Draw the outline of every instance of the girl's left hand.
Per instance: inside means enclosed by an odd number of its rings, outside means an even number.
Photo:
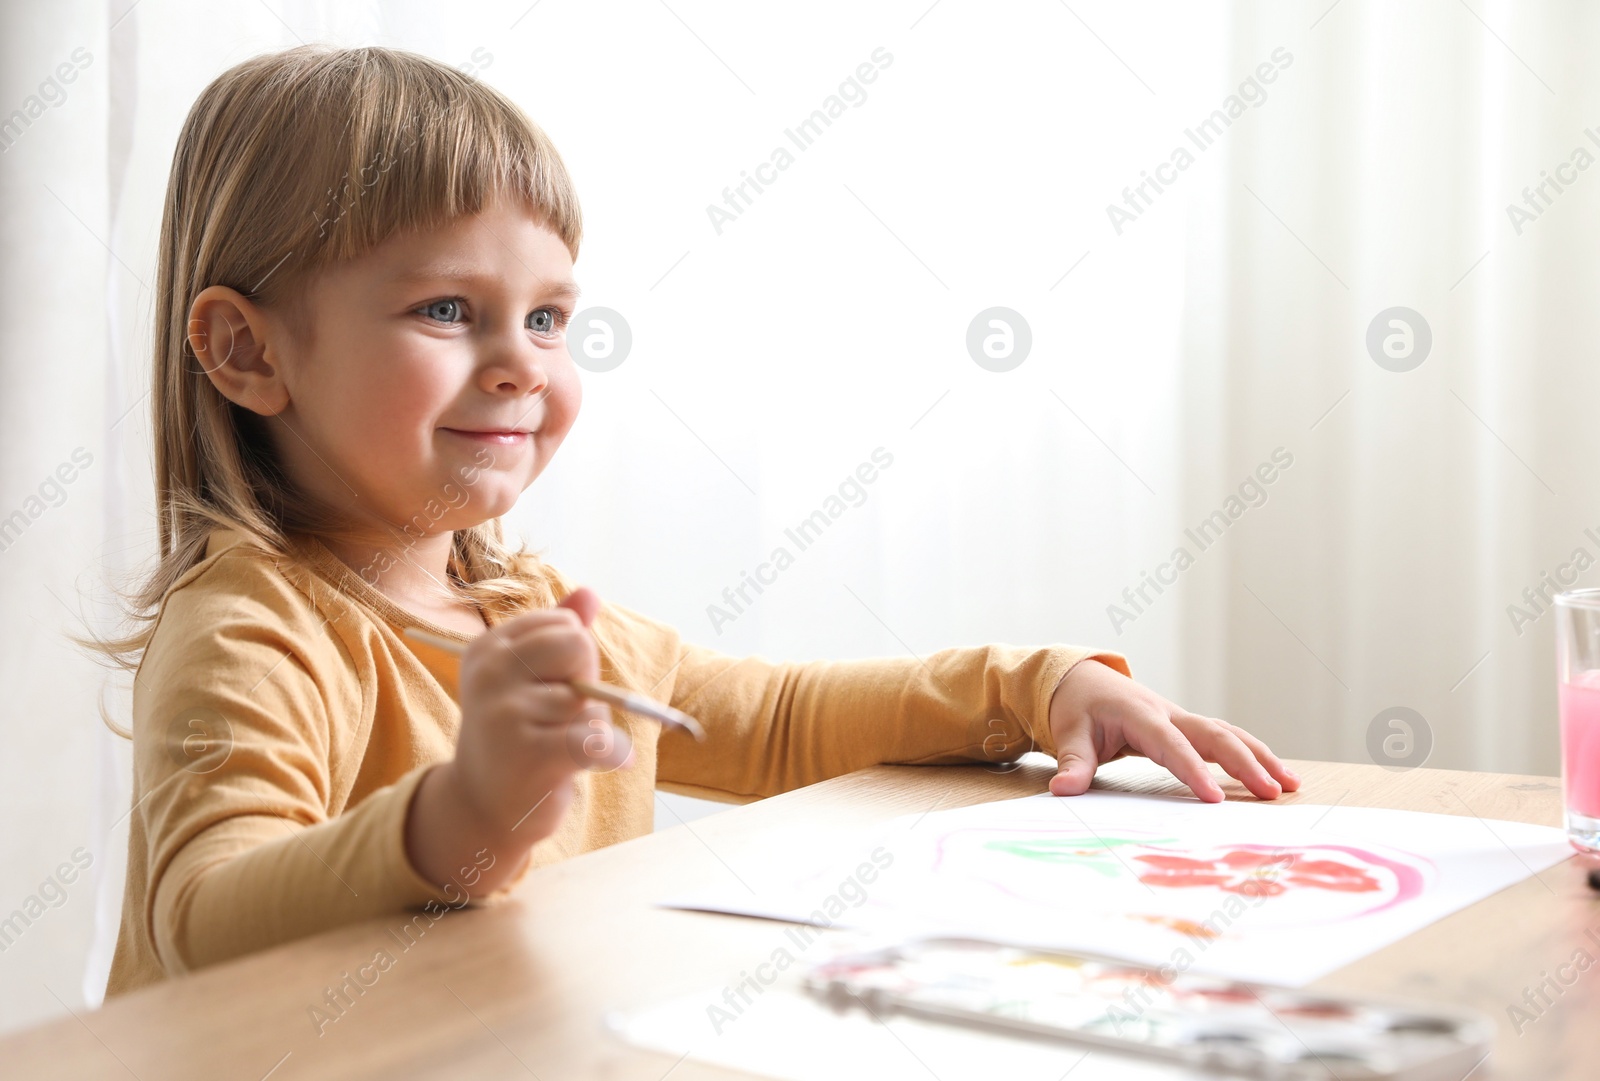
[[[1141,754],[1169,770],[1206,802],[1221,802],[1225,796],[1205,763],[1216,762],[1260,799],[1269,800],[1298,788],[1300,781],[1259,738],[1228,722],[1191,713],[1097,660],[1087,659],[1075,665],[1057,687],[1049,706],[1049,722],[1059,766],[1048,787],[1057,796],[1078,795],[1088,790],[1098,765],[1128,754]]]

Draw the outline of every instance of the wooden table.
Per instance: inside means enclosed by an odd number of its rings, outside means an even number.
[[[100,1010],[0,1039],[0,1076],[64,1078],[264,1078],[508,1077],[642,1079],[728,1078],[729,1072],[623,1046],[600,1032],[606,1009],[645,1006],[669,995],[725,985],[769,954],[779,925],[767,921],[655,908],[655,900],[716,882],[759,882],[781,864],[791,841],[905,814],[1043,792],[1051,771],[1048,760],[1034,756],[1010,773],[978,767],[877,767],[695,821],[538,870],[505,905],[448,913],[406,952],[391,934],[400,918],[352,926],[209,969],[114,1001]],[[1472,1076],[1552,1081],[1600,1077],[1600,904],[1575,861],[1567,861],[1320,980],[1317,987],[1417,997],[1475,1007],[1500,1022],[1495,1053]],[[1420,769],[1395,773],[1372,765],[1295,762],[1306,784],[1288,801],[1397,808],[1552,824],[1560,822],[1560,785],[1552,778]],[[319,1035],[309,1008],[383,948],[397,955],[394,963]],[[1517,1034],[1507,1010],[1581,948],[1596,961]],[[1182,792],[1181,786],[1141,759],[1105,766],[1095,786],[1112,790]],[[1229,799],[1252,798],[1230,780]]]

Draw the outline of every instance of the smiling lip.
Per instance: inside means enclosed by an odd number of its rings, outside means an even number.
[[[515,445],[529,439],[532,433],[524,430],[468,430],[445,428],[444,431],[475,441],[497,445]]]

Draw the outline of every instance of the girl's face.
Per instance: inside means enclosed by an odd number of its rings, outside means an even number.
[[[578,292],[567,246],[519,204],[499,201],[479,213],[431,230],[398,234],[362,257],[324,270],[306,287],[304,336],[280,336],[279,360],[288,400],[274,428],[274,447],[297,487],[348,513],[352,523],[383,523],[425,536],[472,526],[508,511],[548,463],[577,416],[582,392],[564,337]]]

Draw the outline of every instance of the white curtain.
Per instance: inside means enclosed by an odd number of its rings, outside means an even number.
[[[1593,476],[1600,436],[1591,420],[1600,374],[1590,357],[1596,328],[1596,200],[1600,198],[1595,85],[1584,69],[1596,41],[1596,11],[1581,5],[1343,3],[1328,9],[1262,9],[1235,22],[1229,67],[1237,75],[1283,44],[1297,57],[1269,101],[1228,133],[1227,168],[1207,177],[1191,213],[1184,366],[1185,523],[1199,522],[1278,445],[1295,463],[1184,580],[1182,687],[1191,701],[1225,712],[1300,755],[1351,760],[1414,761],[1431,739],[1430,766],[1551,774],[1557,772],[1552,619],[1538,590],[1594,584],[1600,504]],[[1387,370],[1367,350],[1369,324],[1396,306],[1418,313],[1431,331],[1431,351],[1410,371]],[[1390,723],[1395,709],[1411,709],[1415,743]]]
[[[106,783],[100,757],[107,745],[96,716],[102,672],[63,638],[96,619],[90,587],[123,563],[124,539],[112,525],[125,463],[112,446],[129,424],[116,425],[127,394],[115,357],[119,310],[132,305],[146,268],[130,274],[106,249],[113,240],[113,198],[128,143],[125,116],[110,106],[111,68],[104,6],[81,5],[74,11],[7,9],[0,41],[0,282],[13,304],[0,326],[0,651],[0,684],[5,693],[0,782],[0,1022],[8,1027],[61,1012],[84,1001],[82,980],[98,890],[112,846],[104,841],[119,787]]]
[[[568,573],[720,650],[798,659],[896,654],[985,641],[1097,643],[1127,651],[1138,677],[1186,704],[1252,726],[1288,755],[1367,760],[1370,724],[1394,706],[1415,710],[1432,739],[1430,765],[1554,772],[1548,617],[1512,628],[1505,608],[1589,541],[1584,412],[1595,377],[1581,359],[1596,273],[1586,243],[1600,170],[1584,171],[1517,234],[1504,209],[1582,146],[1591,102],[1580,72],[1594,17],[1554,5],[1210,4],[813,4],[784,11],[699,0],[592,5],[375,3],[115,1],[6,11],[0,115],[22,105],[81,46],[92,59],[0,154],[1,265],[13,316],[0,324],[0,514],[42,507],[0,555],[0,674],[11,693],[0,766],[0,862],[0,920],[83,847],[94,863],[0,958],[0,1025],[20,1025],[98,999],[116,930],[128,801],[127,748],[98,724],[98,695],[125,721],[129,698],[61,638],[83,618],[106,625],[106,584],[143,566],[153,551],[147,383],[152,278],[162,193],[183,114],[204,85],[233,62],[304,40],[414,48],[469,71],[513,96],[552,136],[578,183],[588,226],[577,271],[589,304],[622,313],[633,345],[613,370],[586,373],[584,417],[512,518],[527,540]],[[1421,313],[1433,334],[1430,354],[1411,372],[1379,368],[1364,345],[1369,322],[1394,306]],[[1032,350],[1012,371],[989,371],[968,350],[974,317],[999,306],[1026,320]],[[48,481],[80,446],[93,458],[57,496]],[[787,533],[820,510],[830,523],[804,550]],[[594,313],[573,331],[577,350],[602,333]],[[1186,533],[1209,520],[1218,536],[1203,548]]]

